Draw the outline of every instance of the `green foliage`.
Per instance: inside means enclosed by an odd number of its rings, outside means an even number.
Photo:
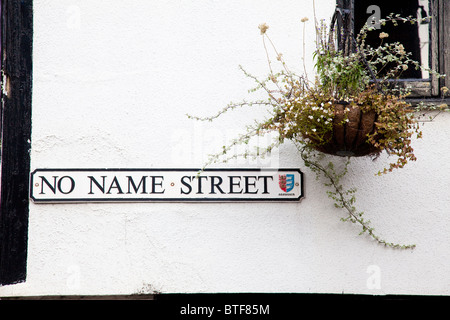
[[[343,56],[342,52],[333,52],[327,51],[321,54],[317,50],[314,54],[316,71],[320,81],[322,90],[326,91],[329,96],[333,96],[336,101],[345,100],[349,97],[356,95],[363,90],[368,83],[369,79],[361,62],[358,55],[352,54],[347,57]]]

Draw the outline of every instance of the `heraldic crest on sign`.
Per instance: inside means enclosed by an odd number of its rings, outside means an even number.
[[[289,192],[294,188],[295,182],[295,176],[292,174],[285,174],[283,175],[279,175],[279,185],[282,191],[283,190],[285,192]]]

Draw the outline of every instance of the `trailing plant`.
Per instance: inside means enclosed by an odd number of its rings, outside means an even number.
[[[346,209],[348,216],[340,219],[341,221],[354,223],[358,223],[361,227],[360,235],[366,233],[380,244],[393,248],[412,249],[417,245],[413,244],[402,245],[386,241],[379,236],[371,225],[371,221],[364,218],[364,212],[358,211],[355,206],[356,198],[356,188],[352,188],[345,190],[340,180],[347,174],[350,163],[350,157],[346,160],[344,167],[341,171],[337,171],[334,163],[330,161],[326,164],[322,164],[323,158],[323,154],[310,154],[311,150],[302,146],[299,150],[305,165],[313,171],[318,179],[322,176],[326,179],[325,186],[332,190],[327,191],[328,196],[334,200],[334,204],[336,208]]]
[[[244,74],[255,81],[256,86],[248,92],[262,91],[266,93],[267,99],[231,103],[211,117],[188,116],[196,120],[212,121],[228,111],[247,106],[261,106],[270,110],[270,117],[247,127],[247,131],[239,136],[228,145],[222,147],[221,152],[211,155],[205,167],[218,162],[224,162],[237,157],[262,157],[270,153],[275,148],[288,141],[293,142],[297,147],[305,165],[319,176],[325,178],[325,186],[329,188],[328,195],[335,201],[335,206],[346,210],[349,216],[342,220],[360,224],[362,229],[361,234],[366,233],[379,243],[394,248],[414,248],[416,245],[400,245],[385,241],[376,234],[370,224],[355,207],[355,188],[346,190],[340,182],[348,171],[351,156],[370,156],[376,158],[382,152],[386,152],[395,159],[376,174],[381,175],[403,167],[410,161],[416,161],[412,144],[413,138],[421,138],[422,134],[415,112],[425,109],[414,109],[405,99],[410,92],[395,82],[407,68],[422,69],[439,78],[445,77],[415,61],[400,42],[387,43],[388,33],[380,32],[380,46],[372,47],[366,43],[367,34],[374,29],[366,24],[357,36],[347,38],[347,47],[354,50],[338,50],[337,40],[344,31],[328,27],[323,20],[319,22],[315,19],[316,41],[316,49],[313,55],[316,74],[312,81],[307,74],[299,75],[290,70],[267,33],[268,27],[265,23],[259,26],[269,66],[269,74],[265,79],[259,79],[240,67]],[[277,133],[277,138],[270,144],[263,148],[241,154],[230,154],[234,146],[248,143],[252,138],[273,132]],[[380,21],[381,25],[404,23],[419,24],[422,20],[410,17],[404,19],[398,15],[391,15]],[[347,158],[343,171],[337,172],[333,161],[324,164],[325,154]],[[277,60],[280,64],[280,71],[274,73],[268,47],[273,49]],[[442,104],[436,109],[440,111],[449,109]],[[342,140],[348,139],[351,133],[352,146]],[[308,18],[303,18],[303,35]],[[442,90],[443,98],[447,93],[448,89]],[[339,136],[344,131],[348,136]]]

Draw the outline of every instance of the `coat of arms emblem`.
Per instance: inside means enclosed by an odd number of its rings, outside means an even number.
[[[286,174],[284,175],[279,175],[279,185],[282,191],[283,190],[285,192],[290,192],[294,187],[295,182],[295,178],[294,174]]]

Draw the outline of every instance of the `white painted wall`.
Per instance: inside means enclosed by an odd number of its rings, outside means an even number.
[[[323,186],[304,166],[293,146],[287,145],[265,163],[233,162],[232,167],[268,166],[301,168],[305,173],[305,199],[299,203],[240,203],[218,204],[207,203],[67,204],[30,205],[28,272],[27,282],[0,288],[0,296],[47,295],[131,294],[141,292],[279,292],[393,294],[450,294],[450,161],[450,116],[443,115],[424,126],[424,139],[414,142],[418,161],[382,178],[373,175],[390,160],[384,155],[374,162],[368,159],[355,160],[345,181],[358,187],[358,206],[380,234],[389,241],[416,244],[417,249],[402,251],[384,248],[365,236],[358,236],[359,227],[339,221],[346,213],[335,209]],[[211,115],[228,103],[247,97],[247,90],[253,85],[237,67],[242,64],[250,73],[262,76],[267,73],[266,58],[257,26],[265,21],[271,27],[268,32],[292,69],[302,72],[302,17],[307,16],[306,49],[309,54],[314,46],[312,1],[292,0],[198,0],[192,1],[134,0],[130,1],[80,0],[34,0],[33,119],[31,161],[32,168],[172,168],[201,166],[209,153],[219,150],[224,139],[231,139],[263,112],[251,109],[228,115],[214,123],[200,123],[187,119],[184,114]],[[319,18],[331,18],[335,0],[315,0]]]

